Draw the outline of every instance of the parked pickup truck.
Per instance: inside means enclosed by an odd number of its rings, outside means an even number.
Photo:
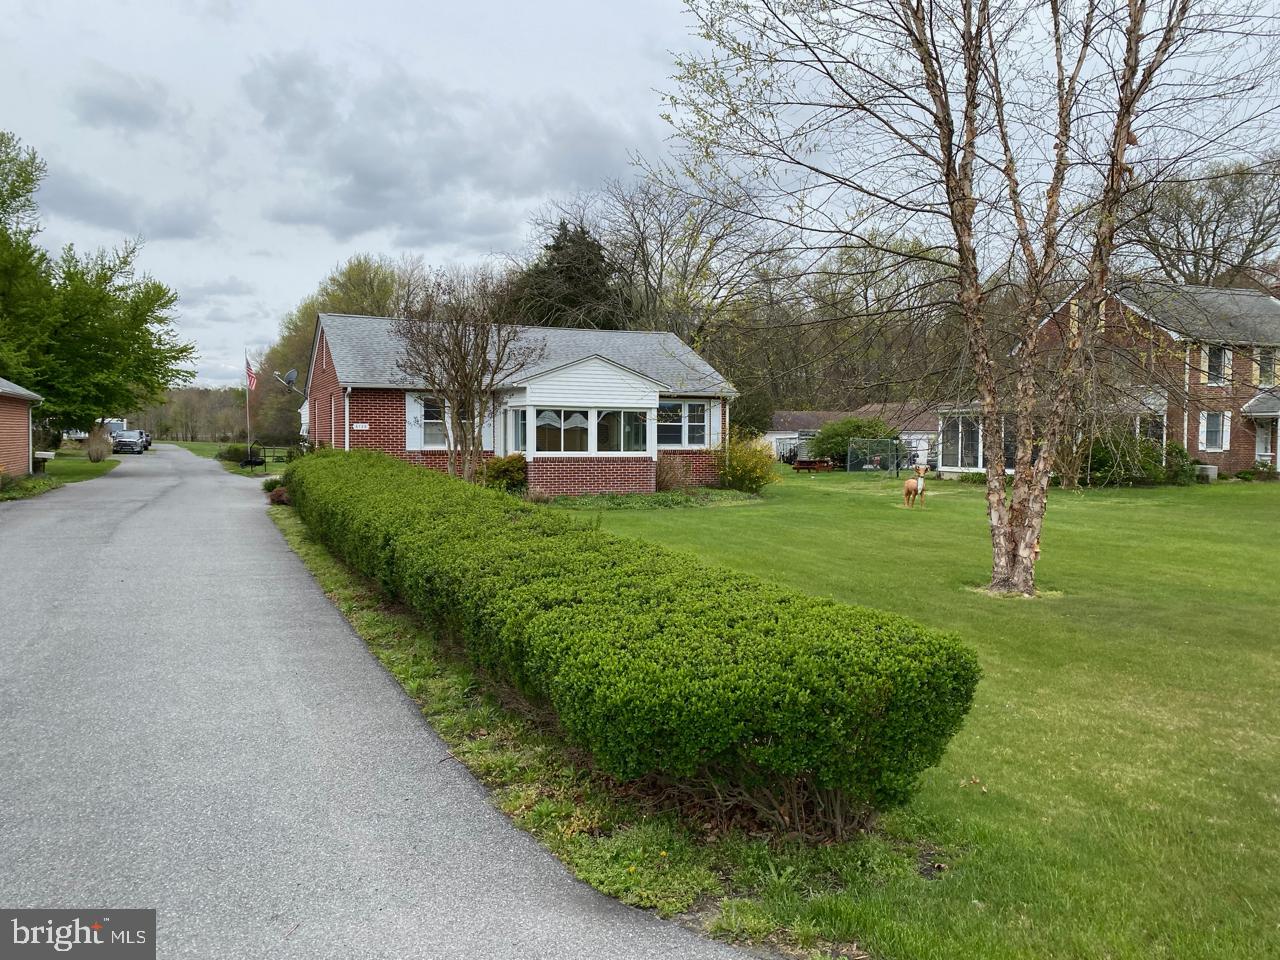
[[[113,453],[126,453],[143,454],[146,448],[146,444],[142,431],[134,430],[123,430],[114,434],[113,441]]]

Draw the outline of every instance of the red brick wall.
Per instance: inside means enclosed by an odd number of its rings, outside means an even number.
[[[1253,349],[1246,347],[1232,346],[1231,378],[1228,384],[1215,387],[1202,382],[1206,365],[1199,345],[1190,344],[1190,369],[1184,427],[1184,405],[1179,397],[1186,373],[1188,344],[1174,340],[1146,322],[1129,315],[1118,301],[1111,297],[1106,304],[1107,327],[1104,334],[1109,342],[1149,354],[1153,345],[1164,369],[1160,379],[1174,386],[1170,390],[1170,400],[1166,412],[1166,440],[1183,444],[1193,458],[1219,467],[1220,472],[1229,473],[1252,468],[1256,460],[1255,429],[1275,430],[1269,421],[1254,421],[1242,412],[1242,407],[1258,392],[1253,373]],[[1201,450],[1199,446],[1199,418],[1202,411],[1231,413],[1229,449],[1221,452]],[[1065,306],[1042,332],[1042,342],[1049,346],[1060,343],[1068,324],[1069,307]]]
[[[10,476],[25,476],[30,470],[31,441],[29,415],[29,403],[22,399],[6,396],[0,396],[0,473]]]
[[[690,450],[659,450],[659,457],[675,459],[682,461],[686,464],[689,470],[689,479],[692,484],[702,486],[713,486],[718,484],[718,473],[714,460],[714,451],[710,449],[694,449]]]
[[[659,457],[669,457],[682,460],[688,465],[690,482],[695,485],[706,486],[718,485],[719,480],[715,462],[715,448],[677,450],[659,448]],[[720,427],[719,434],[723,439],[728,433],[728,402],[722,402],[720,406]]]
[[[601,493],[641,493],[654,492],[656,463],[647,457],[538,457],[528,462],[528,484],[531,491],[554,495],[571,495]]]
[[[1216,387],[1201,382],[1206,363],[1199,345],[1192,345],[1186,445],[1192,457],[1205,463],[1218,466],[1220,473],[1232,473],[1253,467],[1256,461],[1256,429],[1273,430],[1271,421],[1255,421],[1245,415],[1240,408],[1259,392],[1253,378],[1253,350],[1246,347],[1232,347],[1231,374],[1228,384]],[[1201,412],[1231,412],[1229,449],[1219,452],[1199,449],[1199,418]],[[1182,429],[1180,421],[1176,427],[1180,434]]]
[[[322,329],[321,328],[316,357],[310,375],[308,390],[309,416],[309,438],[312,444],[340,449],[344,446],[343,396]],[[330,416],[331,408],[333,413],[332,423]]]
[[[406,449],[406,412],[405,391],[396,389],[378,389],[354,388],[350,398],[350,415],[352,424],[367,423],[369,430],[352,430],[350,434],[350,449],[375,449],[415,464],[442,471],[447,470],[448,456],[446,450],[411,451]],[[483,454],[487,459],[494,455],[492,450],[485,450]]]

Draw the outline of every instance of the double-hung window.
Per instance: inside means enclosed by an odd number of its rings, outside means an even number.
[[[1222,386],[1226,384],[1229,358],[1228,349],[1222,346],[1210,346],[1205,348],[1206,356],[1206,383],[1211,386]]]
[[[681,446],[700,447],[706,445],[708,432],[708,406],[705,402],[663,401],[658,404],[657,423],[657,439],[659,447],[670,447]]]
[[[596,452],[647,452],[647,414],[642,411],[601,410],[596,412]]]
[[[1224,428],[1224,414],[1220,412],[1208,412],[1204,415],[1204,449],[1208,451],[1219,451],[1223,450]]]
[[[1274,348],[1258,348],[1256,355],[1257,371],[1258,371],[1257,382],[1259,387],[1274,387],[1276,383],[1276,352]]]
[[[512,451],[526,452],[528,448],[527,441],[527,420],[526,411],[522,408],[518,408],[511,411],[512,421]]]
[[[424,448],[441,448],[447,446],[447,436],[444,404],[436,398],[425,396],[420,398],[422,409],[422,444]]]
[[[588,410],[536,409],[535,451],[542,452],[584,452],[588,451],[589,417]]]

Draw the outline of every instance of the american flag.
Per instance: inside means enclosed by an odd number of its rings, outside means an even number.
[[[246,357],[245,370],[249,390],[252,391],[256,389],[257,377],[251,366],[249,361]]]

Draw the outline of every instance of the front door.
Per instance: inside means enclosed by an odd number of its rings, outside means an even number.
[[[1273,425],[1271,420],[1255,420],[1255,455],[1257,462],[1272,463],[1274,451],[1272,437]]]

